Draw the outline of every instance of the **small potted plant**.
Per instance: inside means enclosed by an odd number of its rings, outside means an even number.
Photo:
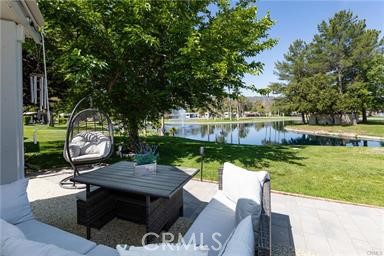
[[[135,174],[142,176],[146,175],[155,174],[156,172],[158,153],[158,146],[156,145],[150,145],[141,143],[137,145],[136,146],[136,150],[134,158],[135,164]]]

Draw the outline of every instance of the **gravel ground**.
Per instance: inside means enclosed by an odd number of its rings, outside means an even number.
[[[30,177],[28,189],[28,196],[31,203],[32,209],[37,220],[51,225],[83,237],[86,235],[85,226],[77,225],[76,216],[76,194],[81,192],[82,190],[63,189],[58,185],[59,181],[71,173],[67,171],[63,171],[49,175],[42,175],[34,177]],[[118,244],[141,245],[141,240],[145,232],[145,226],[131,222],[114,218],[100,230],[92,229],[92,241],[101,244],[107,245],[114,248]],[[174,234],[184,234],[188,229],[192,222],[189,218],[180,217],[168,231]]]

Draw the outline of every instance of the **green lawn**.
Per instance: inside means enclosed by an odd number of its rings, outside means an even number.
[[[160,156],[159,163],[200,168],[199,146],[206,146],[206,155],[204,163],[204,179],[217,180],[217,168],[227,161],[253,170],[266,169],[270,171],[272,179],[272,189],[277,190],[353,202],[384,206],[384,148],[313,146],[259,146],[229,145],[195,141],[181,138],[152,136],[144,138],[147,142],[160,144]],[[26,146],[26,163],[37,168],[49,168],[55,166],[70,166],[63,160],[62,151],[65,132],[64,127],[52,128],[40,127],[37,133],[40,147]],[[30,144],[34,128],[26,125],[25,132],[26,142]],[[119,161],[118,157],[113,157],[110,162]],[[120,138],[116,138],[118,142]]]
[[[320,132],[343,133],[347,133],[351,135],[366,135],[371,136],[384,137],[384,120],[376,119],[378,120],[371,120],[366,124],[360,124],[352,126],[347,126],[335,125],[331,126],[319,125],[301,125],[303,124],[285,126],[288,128],[292,128],[296,130],[305,131],[316,132]]]
[[[64,140],[66,132],[66,126],[58,126],[53,128],[45,126],[39,125],[34,126],[30,125],[24,127],[24,134],[25,156],[25,161],[27,165],[36,169],[44,169],[48,168],[66,166],[67,164],[63,158],[63,151]],[[38,145],[33,145],[33,134],[36,128],[36,130]]]

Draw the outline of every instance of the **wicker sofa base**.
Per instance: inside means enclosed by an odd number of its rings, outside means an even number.
[[[102,227],[115,217],[115,201],[111,192],[103,189],[98,189],[90,194],[85,201],[78,199],[77,202],[77,223],[84,226],[99,229]]]
[[[163,229],[167,229],[176,221],[178,217],[182,215],[183,203],[182,190],[178,190],[170,199],[160,198],[146,198],[148,197],[127,193],[119,193],[115,194],[115,212],[117,217],[131,221],[147,225],[147,232],[160,233]]]
[[[116,217],[127,220],[146,225],[146,232],[160,233],[163,229],[167,230],[183,213],[183,189],[178,190],[170,199],[162,198],[157,198],[130,193],[110,190],[100,188],[95,191],[88,193],[86,201],[77,199],[77,223],[87,227],[87,237],[90,238],[90,228],[100,229],[111,220]]]

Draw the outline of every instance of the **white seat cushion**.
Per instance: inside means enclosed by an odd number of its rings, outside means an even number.
[[[218,190],[216,193],[212,198],[211,202],[210,203],[211,207],[213,207],[217,208],[221,210],[221,209],[223,205],[229,209],[235,212],[236,208],[236,203],[235,203],[224,194],[223,191]]]
[[[83,255],[72,251],[69,251],[51,244],[47,244],[41,243],[35,241],[19,238],[15,238],[13,237],[7,240],[6,240],[1,249],[1,255],[8,256],[66,256],[80,256]]]
[[[72,161],[77,162],[83,162],[96,160],[107,157],[111,150],[111,141],[109,137],[100,132],[81,132],[74,137],[70,143]],[[67,152],[64,149],[64,157],[68,160]]]
[[[121,256],[207,256],[208,250],[207,246],[197,246],[193,244],[175,244],[163,243],[161,244],[150,244],[143,246],[135,246],[121,245],[117,245],[116,248],[120,255]]]
[[[119,256],[119,254],[117,250],[107,246],[103,245],[98,245],[86,254],[88,256]]]
[[[6,220],[0,219],[0,236],[1,246],[0,248],[2,248],[5,241],[10,238],[13,237],[18,238],[25,239],[25,237],[21,230],[16,226],[5,221]]]
[[[81,155],[77,157],[74,157],[73,156],[72,161],[76,162],[80,162],[82,161],[84,162],[94,160],[100,159],[100,155],[98,154],[89,154],[85,155]]]
[[[236,204],[229,199],[220,191],[219,191],[199,215],[183,238],[185,243],[189,243],[191,239],[195,238],[194,243],[198,245],[207,245],[209,248],[208,256],[213,256],[218,255],[221,245],[225,243],[226,240],[235,227],[236,226],[235,217],[235,210]],[[218,233],[215,236],[214,233]]]
[[[26,190],[28,184],[28,180],[23,178],[16,181],[8,184],[0,185],[0,217],[6,221],[12,224],[16,224],[27,221],[33,219],[33,216],[27,195]]]
[[[240,222],[223,247],[221,253],[220,251],[220,256],[233,256],[237,255],[246,256],[253,256],[255,253],[255,245],[254,232],[253,232],[251,216],[248,216]]]
[[[95,247],[97,245],[93,242],[83,238],[62,230],[35,220],[29,220],[31,221],[24,222],[17,225],[18,228],[23,232],[27,239],[42,243],[51,244],[55,245],[63,249],[77,252],[81,254],[85,254]]]

